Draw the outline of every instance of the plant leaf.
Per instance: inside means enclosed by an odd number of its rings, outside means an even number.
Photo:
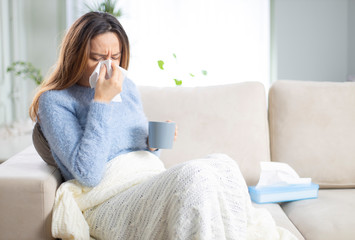
[[[177,54],[173,53],[173,56],[176,60],[176,55]]]
[[[174,79],[176,86],[181,86],[182,84],[182,80]]]
[[[205,70],[203,70],[201,71],[204,76],[208,75],[207,74],[207,71]]]
[[[195,75],[191,73],[188,74],[192,77],[195,77]]]
[[[160,69],[163,70],[164,70],[163,64],[164,66],[164,61],[162,60],[158,60],[157,62]]]
[[[116,12],[115,9],[116,6],[118,1],[116,0],[104,0],[100,3],[95,3],[91,6],[87,4],[85,4],[86,8],[88,8],[88,10],[92,12],[97,11],[102,12],[106,12],[111,14],[117,18],[121,17],[123,15],[121,9],[118,9]]]
[[[38,85],[42,82],[43,78],[39,69],[35,68],[30,62],[16,61],[18,62],[14,62],[7,68],[7,72],[14,72],[12,73],[16,76],[22,76],[22,77],[34,80]]]

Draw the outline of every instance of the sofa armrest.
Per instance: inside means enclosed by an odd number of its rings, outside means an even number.
[[[51,218],[55,195],[55,193],[62,181],[60,173],[57,168],[47,165],[40,157],[32,145],[9,159],[0,165],[0,210],[1,214],[0,223],[0,231],[2,239],[52,239],[51,234]]]

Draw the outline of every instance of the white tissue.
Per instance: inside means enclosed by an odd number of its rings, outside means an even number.
[[[98,63],[95,69],[91,75],[89,79],[89,83],[91,87],[91,88],[95,88],[97,83],[100,72],[101,66],[103,64],[107,65],[106,66],[107,71],[105,77],[107,79],[111,78],[112,74],[112,68],[111,66],[112,60],[108,59],[109,60],[102,61]],[[121,98],[120,94],[117,94],[112,100],[112,101],[117,102],[122,102],[122,98]],[[124,78],[128,77],[127,76],[127,71],[119,66],[117,65],[116,65],[120,70],[122,73]]]
[[[260,162],[261,168],[261,172],[259,181],[256,187],[273,186],[285,185],[292,184],[311,184],[311,178],[300,178],[296,171],[287,164],[286,163],[274,162]]]

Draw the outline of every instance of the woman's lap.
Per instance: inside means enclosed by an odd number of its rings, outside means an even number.
[[[232,227],[236,221],[243,224],[237,224],[246,227],[246,202],[245,197],[246,186],[236,163],[231,159],[227,157],[216,159],[212,155],[211,158],[199,159],[186,162],[171,168],[160,174],[113,197],[100,205],[85,211],[84,215],[90,227],[91,235],[105,239],[112,239],[112,235],[117,239],[189,239],[193,237],[204,239],[211,237],[218,239],[228,238],[227,236],[235,236],[237,230],[242,235],[245,230]],[[219,229],[223,225],[226,229]]]

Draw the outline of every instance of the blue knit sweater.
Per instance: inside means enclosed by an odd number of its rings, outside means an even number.
[[[54,158],[65,180],[76,179],[85,186],[92,187],[97,185],[101,180],[105,171],[105,166],[108,161],[121,154],[133,151],[142,150],[148,150],[147,142],[148,130],[148,124],[142,106],[137,88],[131,80],[125,79],[122,92],[121,91],[122,102],[110,102],[109,104],[93,101],[95,90],[90,88],[77,85],[71,87],[63,90],[52,90],[43,93],[39,100],[39,123],[44,135],[48,142]]]

